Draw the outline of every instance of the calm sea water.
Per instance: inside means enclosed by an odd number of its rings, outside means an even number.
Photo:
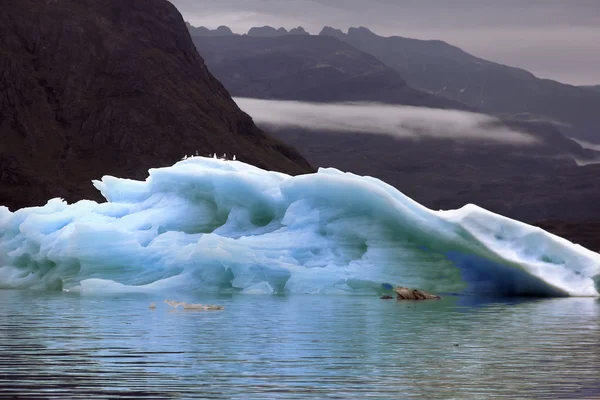
[[[161,297],[149,295],[82,295],[67,293],[35,293],[23,291],[0,291],[0,396],[30,398],[67,397],[71,398],[112,397],[281,399],[292,398],[471,399],[545,399],[600,399],[600,301],[593,299],[570,299],[484,302],[469,298],[452,297],[430,302],[396,302],[361,296],[262,296],[240,295],[229,297],[197,298],[183,297],[177,300],[207,302],[225,305],[224,311],[171,311]],[[157,310],[147,309],[151,301],[157,302]]]

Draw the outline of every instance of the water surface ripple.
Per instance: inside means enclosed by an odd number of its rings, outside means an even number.
[[[181,300],[217,303],[226,306],[221,312],[173,312],[157,297],[146,295],[87,295],[17,291],[0,291],[0,397],[45,398],[179,398],[290,399],[294,398],[469,399],[600,399],[600,302],[595,299],[566,299],[481,302],[470,298],[451,297],[432,302],[406,303],[359,296],[239,296],[215,298],[186,298]],[[147,309],[151,301],[157,301],[157,310]]]

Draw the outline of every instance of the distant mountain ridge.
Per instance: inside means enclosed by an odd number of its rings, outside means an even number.
[[[282,27],[278,29],[268,26],[261,27],[254,27],[249,30],[247,34],[248,36],[261,37],[272,37],[288,35],[309,35],[309,33],[304,30],[304,28],[300,27],[294,28],[289,31]]]
[[[410,86],[423,91],[450,99],[489,113],[512,114],[526,113],[538,116],[538,118],[557,122],[566,135],[592,142],[600,143],[600,93],[597,87],[579,87],[537,77],[524,69],[506,66],[476,57],[458,48],[440,40],[422,40],[399,37],[382,37],[363,27],[349,29],[347,33],[330,27],[324,27],[319,36],[331,36],[375,57],[381,62],[397,71]],[[252,29],[259,29],[265,32],[271,37],[286,35],[284,28],[261,27]]]
[[[270,37],[255,37],[247,35],[228,37],[193,37],[194,44],[203,55],[209,68],[226,87],[233,96],[269,99],[294,100],[321,102],[350,101],[381,102],[439,108],[450,108],[468,110],[472,109],[460,103],[416,90],[407,85],[398,73],[372,56],[336,39],[311,35],[281,35]]]
[[[452,100],[414,89],[395,71],[371,55],[328,35],[321,36],[307,35],[298,36],[282,35],[271,37],[252,37],[245,34],[229,37],[193,37],[194,43],[210,69],[234,97],[240,97],[318,102],[372,102],[469,111],[480,111],[474,108]],[[531,133],[562,154],[569,154],[584,159],[599,157],[595,152],[583,149],[580,145],[567,138],[549,122],[527,113],[499,115],[505,125]]]
[[[194,27],[188,22],[185,23],[191,36],[233,36],[234,34],[230,28],[226,26],[220,26],[217,28],[212,30],[202,26],[198,27]]]
[[[247,34],[248,36],[259,37],[274,37],[288,35],[311,35],[301,26],[288,30],[282,27],[277,29],[270,26],[263,26],[261,27],[254,27],[250,28]],[[236,35],[228,26],[220,26],[217,28],[212,30],[203,26],[195,27],[186,21],[186,25],[192,37],[193,36],[207,36],[211,37],[218,36],[232,36]]]

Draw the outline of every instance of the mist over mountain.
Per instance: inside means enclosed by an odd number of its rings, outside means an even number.
[[[90,182],[105,175],[145,179],[149,168],[170,165],[187,154],[227,153],[264,168],[296,173],[312,171],[310,165],[293,149],[259,130],[248,115],[239,110],[224,87],[210,73],[195,48],[181,16],[175,7],[166,0],[69,0],[41,2],[34,0],[4,0],[0,9],[0,160],[0,204],[14,208],[44,204],[49,198],[62,197],[70,201],[101,198]]]
[[[270,100],[235,99],[242,109],[250,114],[257,124],[298,149],[313,165],[321,167],[331,166],[362,175],[375,176],[396,187],[405,194],[434,209],[458,208],[467,203],[473,203],[510,217],[530,222],[551,219],[559,219],[583,221],[600,219],[600,211],[596,205],[600,199],[600,188],[592,183],[600,170],[600,165],[577,166],[570,154],[586,151],[578,144],[567,139],[551,125],[524,124],[503,120],[495,124],[480,118],[485,116],[460,111],[427,109],[405,110],[400,106],[376,104],[349,104],[331,105],[289,102]],[[491,139],[487,135],[505,135],[495,140]],[[533,141],[521,140],[527,137],[538,139]]]
[[[471,111],[478,112],[477,108],[412,88],[398,73],[374,57],[330,36],[295,36],[281,35],[274,37],[250,37],[246,35],[230,37],[193,37],[193,41],[210,69],[235,97],[305,101],[312,102],[370,102]],[[538,151],[544,152],[548,149],[556,157],[572,161],[573,157],[584,160],[595,160],[599,155],[567,138],[558,130],[553,121],[526,113],[516,114],[501,114],[499,123],[517,130],[532,132],[539,140]],[[388,118],[371,115],[368,119]]]
[[[421,40],[399,37],[382,37],[363,27],[349,29],[347,33],[331,27],[324,27],[318,36],[331,36],[375,57],[381,62],[395,70],[411,87],[459,102],[484,112],[504,114],[531,114],[543,119],[556,122],[567,135],[593,142],[600,142],[600,114],[596,110],[600,109],[600,94],[597,86],[579,87],[537,77],[525,70],[488,61],[472,55],[455,46],[439,40]],[[270,38],[285,35],[286,31],[282,27],[278,30],[270,27],[257,28],[268,29]]]
[[[382,37],[363,27],[349,29],[347,33],[326,26],[320,34],[334,37],[374,56],[397,71],[413,87],[458,101],[485,111],[495,113],[529,113],[555,120],[563,124],[563,128],[568,135],[593,141],[600,141],[600,112],[600,93],[546,79],[539,79],[528,71],[491,62],[474,56],[456,47],[439,40],[421,40],[398,37]]]

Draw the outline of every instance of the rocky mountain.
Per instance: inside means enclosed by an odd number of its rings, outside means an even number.
[[[188,22],[186,22],[186,27],[187,25],[188,30],[192,36],[233,36],[234,34],[229,27],[225,26],[220,26],[213,30],[207,28],[202,26],[198,27],[194,27]]]
[[[236,36],[230,37],[193,37],[194,44],[203,56],[210,70],[225,86],[233,96],[245,97],[323,102],[342,101],[360,101],[381,102],[441,108],[471,109],[463,104],[410,88],[398,73],[372,56],[334,38],[310,35],[280,35],[271,37]]]
[[[254,37],[274,37],[288,35],[309,35],[309,33],[304,30],[304,28],[300,27],[294,28],[289,31],[282,27],[278,29],[268,26],[264,26],[262,27],[253,27],[248,31],[247,35]]]
[[[0,204],[14,208],[42,204],[52,197],[59,196],[71,200],[100,197],[89,181],[107,174],[133,178],[146,178],[148,168],[172,164],[186,154],[228,153],[257,166],[295,174],[311,171],[312,167],[296,151],[257,128],[250,117],[239,109],[219,81],[209,72],[194,46],[180,13],[167,0],[63,0],[59,1],[3,0],[0,13]]]
[[[288,33],[288,34],[293,35],[309,35],[309,33],[299,26],[300,27],[292,28]]]
[[[273,37],[285,35],[288,33],[286,29],[282,27],[276,29],[270,26],[265,26],[261,27],[252,27],[248,32],[247,36],[260,37]]]
[[[413,87],[458,101],[487,112],[496,113],[527,113],[558,122],[569,136],[600,143],[600,93],[546,79],[537,78],[528,71],[491,62],[474,56],[456,47],[439,40],[419,40],[394,36],[390,37],[378,36],[366,28],[350,28],[347,33],[326,26],[319,35],[331,36],[350,44],[358,49],[373,55],[381,61],[394,69]]]
[[[270,26],[264,26],[262,27],[252,27],[246,35],[256,37],[272,37],[288,35],[309,35],[309,33],[301,26],[288,30],[282,27],[276,29]],[[198,27],[192,26],[189,22],[185,21],[191,36],[232,36],[237,35],[232,32],[230,28],[226,26],[220,26],[217,28],[212,30],[202,26]]]

